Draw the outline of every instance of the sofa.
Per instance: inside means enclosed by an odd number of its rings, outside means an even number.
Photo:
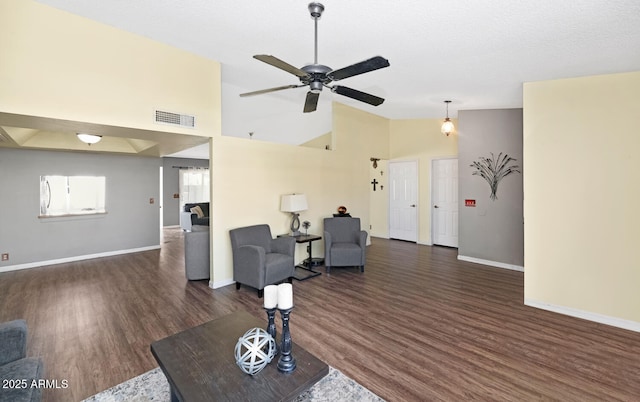
[[[210,235],[209,226],[193,225],[190,231],[184,232],[185,277],[189,280],[202,280],[210,278]]]
[[[41,388],[37,386],[32,386],[33,380],[37,381],[43,378],[43,363],[41,359],[32,357],[26,357],[27,331],[26,320],[21,319],[7,322],[0,323],[0,379],[2,382],[2,389],[0,389],[0,401],[23,402],[33,402],[41,400]]]
[[[202,202],[200,203],[186,203],[184,206],[180,216],[180,225],[183,230],[188,231],[192,231],[192,225],[209,226],[209,202]]]

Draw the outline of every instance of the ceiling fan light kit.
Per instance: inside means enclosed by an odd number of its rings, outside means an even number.
[[[383,98],[347,87],[337,85],[329,86],[331,82],[340,80],[390,66],[388,60],[380,56],[376,56],[367,60],[336,70],[318,63],[318,41],[317,24],[324,10],[324,6],[320,3],[311,2],[308,6],[311,17],[314,21],[315,30],[314,35],[314,63],[298,68],[283,61],[271,55],[255,55],[254,58],[294,75],[300,80],[301,84],[297,85],[287,85],[240,94],[241,97],[253,96],[293,88],[309,86],[303,112],[308,113],[316,110],[319,96],[324,86],[333,92],[377,107],[384,102]]]

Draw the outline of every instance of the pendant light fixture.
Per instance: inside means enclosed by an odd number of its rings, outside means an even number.
[[[442,133],[447,135],[448,137],[454,130],[454,125],[452,121],[450,119],[448,115],[448,107],[450,102],[451,104],[451,100],[445,100],[446,108],[446,117],[442,125],[441,130]]]

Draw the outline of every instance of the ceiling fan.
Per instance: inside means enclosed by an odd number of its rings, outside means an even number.
[[[333,92],[375,106],[382,104],[385,99],[344,86],[337,85],[329,86],[331,82],[340,80],[390,66],[388,60],[380,56],[376,56],[367,60],[336,70],[318,63],[318,32],[317,28],[319,19],[325,7],[319,3],[312,2],[307,6],[314,21],[315,29],[315,36],[314,63],[298,68],[283,61],[271,55],[258,55],[252,56],[256,59],[292,74],[298,77],[302,84],[287,85],[240,94],[241,97],[257,95],[293,88],[309,86],[309,90],[307,94],[303,111],[305,113],[312,112],[316,110],[320,93],[325,86]]]

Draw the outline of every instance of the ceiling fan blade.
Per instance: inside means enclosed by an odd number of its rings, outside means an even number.
[[[286,86],[282,86],[266,89],[240,94],[240,97],[245,97],[263,94],[292,88],[297,88],[303,86],[307,86],[305,85],[284,85]]]
[[[306,113],[312,112],[316,110],[319,97],[320,94],[309,91],[307,94],[304,107],[303,112]]]
[[[383,103],[385,99],[363,92],[350,88],[342,86],[332,86],[332,91],[341,95],[349,97],[372,105],[377,106]]]
[[[334,71],[327,73],[328,77],[335,81],[336,81],[368,72],[387,67],[390,65],[388,60],[380,56],[376,56],[369,59]]]
[[[285,71],[297,76],[300,78],[308,77],[308,73],[279,59],[273,56],[269,55],[253,55],[254,58],[268,64]]]

